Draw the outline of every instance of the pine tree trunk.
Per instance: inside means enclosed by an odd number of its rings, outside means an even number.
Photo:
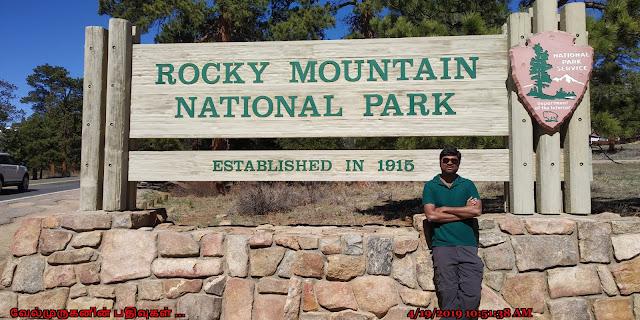
[[[609,138],[609,143],[608,152],[611,153],[615,153],[616,151],[615,146],[615,142],[613,138],[611,138],[610,140]]]
[[[365,39],[373,39],[374,35],[370,22],[373,17],[371,12],[363,12],[362,16],[361,31]]]
[[[227,15],[226,10],[222,9],[221,10],[220,14],[219,27],[220,41],[223,42],[230,42],[231,34],[231,22]]]

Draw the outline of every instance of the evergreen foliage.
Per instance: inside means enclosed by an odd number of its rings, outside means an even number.
[[[595,64],[592,74],[591,83],[592,123],[593,128],[599,134],[610,138],[639,136],[640,132],[640,0],[612,0],[606,2],[601,18],[597,20],[592,17],[588,17],[587,24],[589,35],[589,44],[594,48],[595,54],[594,58]]]
[[[6,128],[7,124],[16,121],[21,121],[24,115],[24,111],[17,109],[10,101],[15,98],[15,90],[17,90],[16,86],[6,81],[0,79],[0,131],[2,131]]]
[[[335,25],[335,19],[332,14],[331,4],[321,5],[315,0],[223,0],[215,1],[187,0],[100,0],[98,13],[129,20],[145,33],[155,27],[159,32],[154,41],[161,43],[210,42],[284,40],[312,40],[324,38],[324,30]]]
[[[62,163],[66,159],[60,151],[61,142],[59,138],[55,133],[57,131],[51,118],[43,114],[35,113],[24,121],[12,125],[10,129],[4,132],[0,141],[0,145],[17,160],[22,162],[33,172],[32,179],[37,179],[37,173],[39,172],[42,177],[42,170],[49,167],[51,163],[58,164]]]
[[[485,0],[467,1],[445,0],[422,1],[418,0],[385,0],[383,5],[390,12],[382,17],[375,17],[371,23],[377,37],[405,37],[428,36],[469,35],[494,34],[502,33],[501,28],[506,21],[509,11],[506,0]]]
[[[52,164],[61,167],[63,175],[69,174],[68,165],[80,164],[82,127],[82,79],[69,77],[68,71],[64,67],[45,65],[36,66],[33,74],[27,77],[27,82],[32,89],[27,96],[22,98],[20,102],[31,104],[34,112],[28,119],[19,123],[14,123],[10,129],[3,133],[0,147],[22,161],[35,172],[45,168]]]

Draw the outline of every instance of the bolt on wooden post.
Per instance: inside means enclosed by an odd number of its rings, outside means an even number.
[[[531,119],[525,107],[519,102],[510,69],[508,82],[509,100],[509,118],[510,134],[509,139],[510,161],[509,205],[508,211],[514,214],[531,214],[535,213],[534,193],[533,128]],[[507,20],[509,48],[519,45],[524,46],[527,38],[531,35],[531,17],[529,13],[512,13]]]
[[[128,164],[129,132],[129,121],[131,78],[132,41],[132,24],[124,19],[110,19],[109,29],[107,89],[105,144],[103,209],[107,211],[122,211],[127,209]]]
[[[536,171],[537,183],[536,187],[537,211],[542,214],[558,214],[562,213],[561,165],[560,160],[560,133],[547,131],[540,126],[536,126],[536,133],[537,143],[536,152],[537,164]],[[557,11],[557,2],[554,0],[538,0],[534,3],[533,34],[548,31],[553,31],[558,29]]]
[[[565,208],[565,212],[577,214],[591,214],[591,201],[590,184],[592,176],[591,150],[586,139],[590,133],[590,91],[587,86],[587,90],[581,102],[578,106],[569,122],[563,127],[564,149]],[[563,31],[571,33],[576,36],[575,44],[579,46],[588,46],[588,39],[586,25],[585,4],[580,2],[566,4],[561,10],[560,26]]]
[[[80,210],[94,211],[102,209],[104,161],[105,118],[107,61],[108,31],[101,27],[90,26],[85,29],[85,50],[83,96],[82,147],[81,151]]]

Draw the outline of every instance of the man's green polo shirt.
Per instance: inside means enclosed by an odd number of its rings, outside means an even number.
[[[459,176],[455,179],[450,188],[445,185],[441,180],[440,175],[436,175],[432,180],[425,183],[423,194],[423,208],[425,204],[434,204],[436,208],[445,206],[452,207],[461,207],[466,206],[467,200],[471,197],[480,199],[476,186],[472,181]],[[454,246],[458,245],[473,246],[477,246],[476,234],[477,232],[476,219],[472,218],[468,218],[461,221],[450,222],[446,223],[432,223],[434,231],[433,234],[433,246]]]

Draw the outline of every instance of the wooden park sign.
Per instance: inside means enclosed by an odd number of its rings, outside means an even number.
[[[131,126],[130,136],[134,138],[279,137],[437,136],[508,135],[508,125],[506,115],[505,83],[507,76],[506,36],[485,36],[445,37],[388,39],[235,43],[173,44],[137,45],[133,51]]]
[[[138,45],[133,52],[130,138],[192,138],[221,137],[225,138],[415,136],[508,136],[507,98],[504,86],[507,76],[506,36],[502,35],[489,36],[445,37],[362,40]],[[129,177],[133,181],[164,180],[214,180],[357,181],[426,180],[438,173],[434,151],[348,151],[262,151],[131,153]],[[476,180],[508,179],[506,150],[501,150],[503,171],[485,170],[479,164],[471,175]],[[482,151],[469,153],[469,168],[473,168],[485,156]]]
[[[180,44],[138,44],[135,28],[125,20],[111,19],[108,32],[100,27],[88,27],[85,48],[85,86],[81,210],[122,210],[135,207],[135,181],[426,181],[438,173],[438,150],[194,151],[154,152],[135,151],[135,140],[142,138],[233,138],[443,136],[502,136],[509,140],[509,149],[465,150],[460,174],[476,181],[503,181],[509,183],[509,205],[513,213],[535,213],[533,189],[537,159],[533,151],[533,128],[529,117],[512,88],[508,50],[535,31],[530,22],[535,13],[511,14],[503,35],[354,40]],[[574,174],[590,174],[590,165],[580,168],[564,163],[564,181],[570,181]],[[573,3],[563,8],[561,17],[584,14],[584,4]],[[589,127],[570,131],[569,136],[589,134]],[[570,189],[572,196],[584,199],[583,189]],[[556,7],[541,9],[556,14]],[[585,24],[574,18],[578,29]],[[538,0],[547,5],[556,1]]]

